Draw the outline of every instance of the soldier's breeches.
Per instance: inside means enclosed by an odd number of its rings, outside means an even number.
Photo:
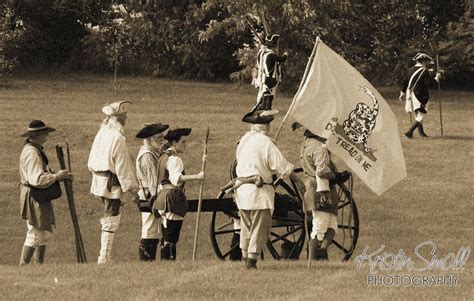
[[[426,114],[418,111],[416,111],[415,114],[415,120],[420,123],[422,123],[423,119],[425,118]]]
[[[49,239],[53,236],[53,232],[40,230],[40,229],[35,227],[27,223],[27,227],[28,229],[24,245],[30,247],[35,248],[39,246],[44,246]]]
[[[336,232],[338,227],[336,215],[327,212],[316,210],[312,210],[312,227],[311,238],[313,239],[317,238],[321,242],[324,238],[324,236],[328,229],[329,228],[333,228]]]
[[[156,218],[153,213],[149,212],[143,212],[141,213],[142,219],[142,231],[141,238],[144,239],[161,239],[162,237],[161,222],[161,218]]]
[[[253,253],[260,253],[265,246],[270,234],[272,223],[272,214],[270,209],[263,209],[261,210],[240,210],[241,224],[240,243],[240,247],[245,255]]]

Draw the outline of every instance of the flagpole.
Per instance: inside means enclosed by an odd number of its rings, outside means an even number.
[[[277,140],[283,126],[283,125],[288,117],[294,105],[296,97],[297,97],[301,90],[305,82],[310,69],[312,65],[317,48],[318,45],[321,40],[319,36],[317,36],[312,52],[308,60],[304,74],[299,87],[288,110],[279,127],[275,136],[275,140]]]

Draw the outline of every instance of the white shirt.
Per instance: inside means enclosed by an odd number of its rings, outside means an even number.
[[[244,177],[256,175],[260,175],[265,183],[272,183],[272,175],[275,174],[283,179],[292,172],[294,165],[288,162],[271,139],[265,133],[253,130],[251,130],[242,137],[236,151],[237,164],[236,173],[238,177]],[[235,196],[238,208],[244,210],[274,209],[274,188],[270,185],[264,185],[259,188],[253,184],[244,184],[236,190]]]
[[[117,175],[121,187],[114,186],[109,193],[107,186],[108,177],[99,175],[93,173],[91,188],[91,193],[97,196],[113,199],[120,199],[122,191],[124,192],[133,191],[138,189],[138,185],[132,162],[127,149],[126,140],[123,134],[122,126],[117,122],[110,118],[107,124],[102,124],[93,142],[88,162],[88,167],[91,172],[97,171],[98,172],[109,171]]]

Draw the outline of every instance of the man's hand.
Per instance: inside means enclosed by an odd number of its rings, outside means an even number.
[[[404,92],[400,92],[399,99],[399,100],[403,102],[405,99],[405,93]]]
[[[200,180],[201,181],[205,179],[205,173],[202,171],[200,172],[196,175],[196,180]]]
[[[68,170],[60,170],[59,172],[55,174],[57,181],[64,181],[66,179],[70,179],[68,178],[72,177],[72,173],[71,175]]]

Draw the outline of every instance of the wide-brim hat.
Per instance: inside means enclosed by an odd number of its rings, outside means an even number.
[[[144,139],[163,132],[169,128],[169,125],[165,124],[157,123],[153,124],[145,124],[143,128],[136,134],[136,138],[139,138]]]
[[[40,120],[34,120],[32,121],[31,121],[28,128],[26,132],[20,135],[20,136],[25,137],[29,137],[47,133],[50,133],[56,131],[56,129],[48,126],[42,121]]]
[[[279,112],[275,110],[257,110],[257,111],[246,113],[242,119],[243,122],[254,124],[267,124],[274,120],[274,116]]]
[[[178,129],[173,129],[168,131],[168,133],[163,138],[169,141],[174,141],[178,140],[183,136],[189,136],[192,130],[191,128],[176,128]]]
[[[132,102],[127,100],[125,101],[119,101],[108,104],[105,104],[102,109],[102,112],[107,115],[110,116],[115,116],[123,114],[128,112],[127,111],[125,105],[123,105],[127,103],[132,104]]]
[[[433,62],[433,58],[428,55],[424,53],[417,53],[413,58],[414,61],[429,61]]]

